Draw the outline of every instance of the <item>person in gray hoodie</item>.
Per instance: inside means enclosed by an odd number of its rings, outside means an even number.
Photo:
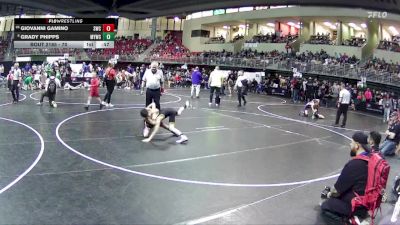
[[[389,121],[389,116],[391,112],[392,106],[393,108],[392,101],[389,97],[389,94],[388,94],[384,95],[384,96],[382,100],[383,112],[384,110],[383,118],[383,122],[386,123]]]

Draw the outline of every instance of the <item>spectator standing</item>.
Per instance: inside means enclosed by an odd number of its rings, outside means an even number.
[[[365,96],[366,102],[367,104],[371,102],[372,98],[372,94],[369,88],[368,87],[364,94]]]
[[[208,83],[209,83],[210,89],[210,97],[209,106],[211,106],[213,101],[213,97],[214,91],[216,95],[215,100],[215,105],[218,107],[220,104],[220,91],[223,84],[223,80],[224,80],[222,72],[219,70],[219,66],[216,66],[213,72],[211,72]]]
[[[238,72],[238,77],[235,84],[234,89],[236,89],[238,94],[238,107],[241,107],[241,100],[243,99],[244,106],[248,102],[246,101],[245,96],[247,93],[248,81],[244,76],[243,77],[244,73],[242,70]]]
[[[105,78],[104,78],[107,89],[107,92],[102,103],[104,105],[108,107],[113,107],[113,105],[111,103],[111,96],[114,90],[116,82],[116,72],[114,68],[114,64],[113,63],[109,63],[108,67],[105,72]]]
[[[199,98],[200,90],[201,89],[202,75],[199,70],[199,67],[196,67],[192,73],[191,78],[192,85],[191,88],[191,98],[194,98],[194,94],[196,94],[196,98]]]
[[[384,114],[383,115],[383,122],[385,123],[389,121],[389,118],[392,106],[392,102],[390,98],[389,100],[389,96],[388,94],[384,96],[383,99],[381,99],[380,105],[382,105]]]

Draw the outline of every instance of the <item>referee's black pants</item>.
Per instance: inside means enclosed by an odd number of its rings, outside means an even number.
[[[338,125],[339,123],[340,117],[343,113],[343,117],[342,126],[345,126],[346,125],[347,117],[347,113],[349,105],[350,104],[340,104],[340,105],[337,111],[335,124]]]
[[[19,80],[13,80],[12,83],[11,91],[13,99],[14,102],[18,102],[19,100],[19,90],[18,83],[19,85]]]
[[[151,89],[147,88],[146,91],[146,107],[152,103],[154,101],[155,105],[156,103],[156,108],[160,110],[160,102],[161,92],[160,88],[156,89]]]
[[[239,106],[241,106],[241,101],[243,98],[243,100],[246,105],[245,93],[246,95],[245,91],[245,87],[237,87],[237,92],[238,96],[237,96],[238,98]]]
[[[220,87],[212,86],[210,88],[210,103],[212,103],[213,99],[214,90],[216,94],[215,101],[216,104],[220,104],[219,100],[220,96],[220,89],[221,89]]]

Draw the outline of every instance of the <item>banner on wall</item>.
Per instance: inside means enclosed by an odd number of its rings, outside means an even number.
[[[72,77],[82,77],[81,72],[81,71],[83,64],[72,64],[71,62],[70,66],[72,71],[71,76]]]
[[[244,46],[246,48],[257,48],[258,47],[258,43],[245,43]]]
[[[232,71],[230,70],[221,70],[219,71],[223,74],[223,78],[227,78]]]
[[[250,81],[252,81],[254,79],[259,83],[261,82],[262,78],[263,77],[265,76],[265,72],[244,72],[244,76]]]
[[[64,56],[55,56],[53,57],[46,57],[46,61],[50,64],[52,64],[56,61],[63,60],[64,58]]]
[[[271,95],[278,95],[288,97],[290,97],[290,91],[287,89],[279,88],[271,87],[267,87],[267,93]]]

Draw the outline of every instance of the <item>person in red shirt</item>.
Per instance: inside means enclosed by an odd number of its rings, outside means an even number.
[[[104,78],[107,88],[107,92],[102,103],[104,105],[108,107],[112,107],[114,106],[110,103],[111,101],[111,96],[114,90],[114,89],[116,82],[115,80],[116,76],[116,72],[114,68],[114,64],[109,62],[108,67],[105,72],[105,78]]]
[[[88,99],[87,104],[85,107],[86,110],[89,110],[89,106],[92,98],[96,98],[99,101],[100,105],[100,109],[102,109],[104,105],[103,104],[100,97],[99,93],[99,89],[100,81],[98,77],[96,72],[93,72],[92,75],[91,83],[90,88],[89,95]]]

